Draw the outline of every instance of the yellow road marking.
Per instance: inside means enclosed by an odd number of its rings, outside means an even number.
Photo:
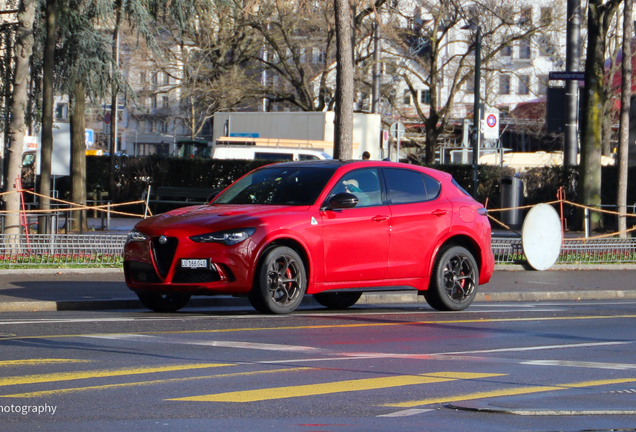
[[[202,364],[175,365],[151,367],[127,368],[116,369],[57,373],[6,377],[0,378],[0,386],[5,386],[29,384],[64,381],[84,379],[135,375],[151,373],[166,372],[208,368],[228,366],[233,366],[233,364],[202,363]]]
[[[14,360],[0,361],[0,367],[24,366],[27,365],[43,365],[59,363],[87,363],[92,361],[90,360],[64,359],[24,359],[20,360]]]
[[[284,373],[317,369],[309,367],[300,367],[298,368],[292,368],[258,371],[222,374],[202,376],[189,377],[146,381],[127,383],[110,384],[98,386],[92,386],[71,388],[43,391],[2,395],[0,397],[9,398],[24,398],[43,397],[55,395],[74,393],[85,391],[94,391],[118,388],[150,385],[171,383],[207,379],[234,377],[286,372]]]
[[[366,379],[350,380],[326,383],[283,387],[222,393],[171,399],[167,399],[174,401],[232,402],[250,402],[327,394],[388,388],[411,385],[444,382],[462,379],[473,379],[501,376],[503,374],[460,373],[442,372],[428,374],[396,376]]]
[[[346,328],[397,326],[430,325],[449,324],[491,323],[555,321],[580,320],[609,319],[629,319],[636,318],[636,315],[617,315],[613,316],[591,316],[516,318],[480,319],[447,320],[375,323],[363,323],[328,325],[300,326],[266,327],[221,329],[207,330],[179,331],[161,331],[149,332],[115,333],[81,334],[37,336],[30,336],[0,337],[0,341],[9,340],[45,339],[62,338],[108,335],[108,336],[133,334],[138,335],[165,334],[182,334],[215,333],[245,332],[260,331],[287,330],[325,329]]]
[[[552,391],[564,390],[574,388],[592,387],[616,384],[635,382],[636,378],[626,378],[624,379],[617,379],[590,381],[577,383],[559,384],[551,386],[532,386],[515,388],[472,393],[461,395],[449,396],[397,403],[384,404],[384,406],[407,408],[426,405],[455,402],[469,400],[508,396],[512,396]]]

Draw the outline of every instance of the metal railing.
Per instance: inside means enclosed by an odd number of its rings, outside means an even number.
[[[1,234],[0,239],[0,266],[6,267],[32,265],[48,266],[65,265],[89,266],[94,265],[121,265],[123,261],[123,247],[126,237],[125,235],[89,235],[67,234],[32,234],[27,237],[23,234],[17,235]]]
[[[636,239],[604,238],[606,239],[570,240],[565,238],[557,264],[615,264],[636,263]],[[494,238],[491,245],[496,264],[504,264],[525,263],[526,259],[523,251],[521,238]]]
[[[123,263],[123,249],[126,235],[90,235],[68,234],[30,234],[28,241],[25,235],[20,235],[0,235],[0,266],[5,267],[38,265],[43,266],[69,265],[86,266],[117,266]],[[557,264],[636,263],[636,239],[624,239],[610,238],[608,239],[582,240],[565,240]],[[506,264],[525,263],[526,259],[522,247],[521,238],[493,238],[491,245],[496,264]]]

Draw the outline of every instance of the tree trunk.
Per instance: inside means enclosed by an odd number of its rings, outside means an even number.
[[[19,23],[16,31],[15,54],[15,76],[13,90],[13,102],[11,108],[11,118],[8,133],[8,146],[5,156],[8,160],[6,192],[16,192],[18,184],[16,180],[20,178],[22,157],[25,133],[28,131],[25,122],[25,112],[28,102],[28,91],[30,71],[29,65],[34,43],[33,28],[36,0],[23,0],[20,4],[20,10],[18,14]],[[18,193],[10,193],[5,195],[7,215],[5,221],[5,234],[20,234],[19,216],[20,204],[20,197]]]
[[[47,0],[46,13],[46,40],[44,50],[43,72],[42,139],[40,157],[40,168],[41,172],[39,185],[40,201],[40,209],[46,210],[50,209],[51,164],[53,144],[53,114],[54,92],[53,86],[54,68],[54,55],[56,39],[57,0]],[[42,234],[46,233],[45,217],[39,217],[38,233]]]
[[[623,55],[622,62],[622,77],[621,100],[619,140],[618,163],[618,188],[617,205],[619,213],[625,214],[627,201],[628,169],[629,127],[630,117],[632,73],[632,55],[631,42],[632,44],[634,25],[632,19],[632,14],[633,0],[624,0],[623,33],[623,38],[622,51]],[[620,238],[627,238],[625,231],[627,228],[626,217],[618,216],[618,228]]]
[[[601,204],[601,166],[602,144],[601,134],[603,119],[603,103],[605,99],[604,86],[604,66],[606,37],[611,18],[620,2],[619,0],[611,0],[604,4],[601,0],[590,0],[588,10],[588,37],[585,73],[585,86],[582,103],[584,113],[581,120],[581,158],[580,163],[578,200],[582,205],[597,206]],[[601,213],[591,212],[591,229],[597,229],[602,227]]]
[[[86,206],[86,157],[85,152],[86,148],[85,139],[85,92],[84,85],[80,82],[76,82],[73,97],[73,106],[70,120],[71,132],[71,201],[77,205]],[[78,230],[83,231],[87,229],[86,210],[73,212],[72,219],[72,231]],[[82,222],[80,226],[80,219]]]
[[[122,13],[123,0],[117,0],[115,4],[116,12],[115,27],[113,33],[113,52],[111,102],[111,120],[110,124],[111,128],[110,135],[110,153],[109,157],[110,165],[109,188],[109,200],[115,200],[115,154],[117,150],[118,124],[118,91],[119,93],[118,83],[115,77],[118,71],[119,65],[119,35]]]
[[[351,29],[350,6],[348,0],[335,0],[335,6],[337,50],[336,104],[334,136],[334,159],[352,159],[353,153],[352,145],[353,137],[353,97],[354,89],[353,76],[354,72],[353,67],[351,39]]]

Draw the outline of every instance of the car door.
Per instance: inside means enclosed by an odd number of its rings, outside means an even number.
[[[328,197],[331,197],[340,192],[349,192],[357,196],[359,201],[357,206],[349,209],[329,210],[321,212],[323,224],[325,275],[325,282],[346,282],[384,279],[386,275],[389,249],[389,226],[390,212],[383,197],[380,173],[377,168],[364,168],[347,173],[340,178]]]
[[[391,279],[408,278],[427,276],[434,248],[441,236],[449,230],[452,213],[452,204],[447,199],[440,197],[440,187],[438,182],[431,177],[416,170],[396,168],[384,168],[383,173],[386,181],[391,217],[390,249],[389,253],[387,277]]]

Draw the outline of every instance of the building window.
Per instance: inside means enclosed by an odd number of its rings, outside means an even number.
[[[531,41],[529,37],[520,40],[519,43],[519,58],[522,59],[530,59],[531,57]]]
[[[510,94],[510,75],[505,74],[501,74],[499,78],[499,94],[505,95]]]
[[[68,119],[68,104],[66,103],[59,103],[55,105],[55,110],[54,117],[55,115],[55,120],[59,121]]]
[[[406,89],[405,91],[404,89],[403,100],[403,104],[406,105],[410,105],[411,103],[411,94],[410,90]]]
[[[145,85],[146,83],[146,73],[144,72],[140,72],[139,77],[139,84],[141,85]]]
[[[155,131],[154,128],[154,122],[152,121],[147,121],[147,129],[146,127],[147,132],[151,132],[151,133]]]
[[[150,95],[150,100],[151,108],[157,108],[157,97],[156,95],[152,95],[151,97]]]
[[[162,99],[162,108],[168,108],[169,106],[169,97],[167,96],[163,96]]]
[[[507,44],[503,46],[500,52],[502,57],[511,57],[512,55],[512,46],[509,44]],[[502,39],[502,44],[505,43]]]
[[[537,93],[540,95],[547,95],[548,81],[548,76],[546,75],[539,75],[537,78]]]
[[[520,11],[518,24],[521,26],[530,26],[532,23],[532,7],[528,7],[524,8]]]
[[[431,101],[431,95],[430,90],[426,89],[424,90],[420,90],[420,103],[430,105]]]
[[[156,74],[153,74],[152,79],[152,83],[153,85],[157,85],[159,81],[158,80],[158,73],[154,73]]]
[[[470,75],[467,80],[465,86],[467,94],[468,93],[474,93],[475,89],[475,77],[474,75]]]
[[[170,84],[170,75],[168,73],[164,72],[163,75],[163,84],[166,85]]]
[[[159,122],[160,130],[160,132],[165,133],[169,132],[168,131],[168,121],[164,120],[164,121]]]
[[[541,26],[548,26],[553,23],[554,19],[553,11],[552,7],[541,7],[540,10],[540,19],[539,21]]]
[[[518,94],[523,95],[528,95],[529,93],[529,87],[530,79],[529,75],[520,75],[519,77],[519,81]]]

